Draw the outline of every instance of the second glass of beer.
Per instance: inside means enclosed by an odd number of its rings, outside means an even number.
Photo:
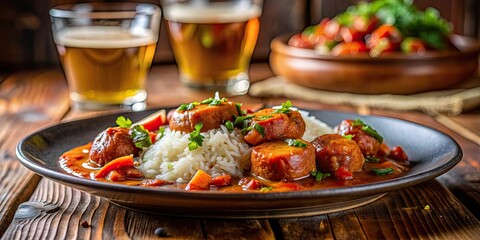
[[[259,19],[262,9],[262,0],[162,0],[161,4],[171,43],[180,74],[180,80],[189,86],[196,88],[219,90],[225,90],[226,95],[239,95],[244,94],[248,91],[249,85],[248,69],[258,36],[260,25]]]
[[[143,110],[146,106],[146,80],[155,52],[161,18],[161,12],[159,7],[151,4],[135,3],[103,3],[97,2],[56,6],[50,12],[52,23],[52,30],[54,39],[70,90],[70,98],[74,106],[83,109],[94,110],[112,108],[130,108],[134,110]]]

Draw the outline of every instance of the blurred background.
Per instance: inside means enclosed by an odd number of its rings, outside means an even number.
[[[19,70],[52,67],[60,67],[51,34],[50,26],[49,9],[55,5],[82,2],[77,0],[0,0],[0,81],[10,73]],[[348,0],[264,0],[264,9],[261,19],[261,30],[253,58],[254,62],[268,61],[270,41],[275,37],[287,33],[300,32],[304,27],[318,23],[323,17],[332,17],[345,10],[349,6],[355,4],[360,1]],[[453,24],[455,33],[480,39],[480,0],[415,0],[414,3],[420,10],[430,6],[439,10],[442,16]],[[154,64],[174,63],[174,59],[170,47],[163,22],[155,58]],[[149,2],[159,5],[159,1],[147,0],[139,1],[131,0],[129,2]]]

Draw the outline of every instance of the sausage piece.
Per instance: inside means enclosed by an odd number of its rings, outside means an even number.
[[[262,178],[274,181],[287,180],[293,180],[309,176],[311,172],[316,170],[315,163],[315,149],[311,144],[301,139],[296,140],[306,144],[306,147],[299,147],[289,146],[286,142],[282,141],[267,142],[259,145],[253,148],[251,154],[251,164],[252,162],[251,170],[253,174]]]
[[[177,109],[172,115],[169,122],[170,129],[187,133],[189,133],[195,130],[195,125],[200,123],[204,124],[200,132],[205,132],[209,130],[219,128],[222,124],[228,120],[232,120],[239,114],[237,108],[233,102],[222,102],[221,104],[214,106],[207,104],[200,104],[195,106],[190,110],[181,110]]]
[[[381,143],[375,138],[362,130],[362,125],[353,125],[354,120],[343,120],[339,125],[334,128],[335,132],[341,135],[353,135],[352,139],[356,142],[364,156],[377,156],[377,153],[380,148]]]
[[[305,123],[301,115],[298,111],[293,111],[293,110],[286,114],[284,113],[275,113],[273,108],[267,108],[256,112],[252,114],[253,117],[250,123],[250,126],[254,126],[256,124],[260,125],[264,131],[264,136],[260,133],[254,128],[250,131],[244,136],[244,140],[251,145],[255,146],[265,142],[284,139],[288,138],[290,139],[294,139],[302,137],[305,130]]]
[[[125,156],[133,154],[134,156],[138,155],[140,149],[136,147],[129,133],[130,130],[128,128],[116,127],[112,127],[105,130],[98,135],[94,140],[91,147],[89,154],[89,159],[94,162],[101,166],[119,157]]]
[[[326,134],[318,137],[313,140],[312,143],[315,149],[317,170],[324,172],[335,174],[338,169],[342,167],[351,172],[356,172],[361,171],[365,162],[365,159],[358,146],[355,141],[343,137],[343,136],[336,134]]]

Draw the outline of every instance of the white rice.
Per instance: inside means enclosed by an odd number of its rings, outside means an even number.
[[[309,116],[309,113],[305,111],[299,110],[299,112],[302,116],[304,120],[306,125],[306,129],[304,134],[302,138],[303,139],[310,142],[320,135],[334,133],[333,129],[330,126],[323,122],[319,120],[314,116]]]
[[[250,147],[243,139],[243,137],[239,131],[228,132],[224,125],[219,129],[214,129],[202,134],[205,138],[203,142],[202,146],[192,151],[188,150],[189,135],[181,132],[166,129],[162,138],[160,139],[145,152],[141,160],[142,164],[138,168],[147,177],[179,182],[188,182],[193,176],[200,169],[213,176],[224,174],[229,174],[233,177],[242,177],[244,169],[249,169],[250,165]]]
[[[235,178],[239,178],[243,176],[243,171],[250,169],[250,146],[243,140],[243,136],[239,130],[229,132],[224,125],[219,129],[214,129],[202,134],[205,138],[201,146],[195,150],[191,151],[188,149],[189,135],[181,132],[166,129],[162,138],[157,140],[157,142],[147,149],[141,158],[141,165],[137,167],[147,178],[154,178],[177,182],[188,182],[195,174],[200,169],[213,176],[228,174]],[[329,133],[333,133],[333,129],[313,116],[309,116],[308,112],[299,110],[306,124],[306,130],[302,138],[307,141],[311,141],[318,136]]]

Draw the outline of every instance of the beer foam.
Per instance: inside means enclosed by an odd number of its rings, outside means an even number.
[[[131,31],[117,27],[93,26],[87,27],[74,27],[63,30],[57,33],[57,34],[54,38],[57,45],[69,46],[69,47],[92,48],[105,48],[109,49],[114,48],[126,48],[142,46],[156,43],[157,37],[152,31],[141,29],[141,31]]]
[[[220,23],[243,22],[261,15],[261,7],[254,5],[249,5],[247,6],[242,4],[228,3],[216,3],[208,6],[201,4],[172,4],[164,9],[164,16],[166,20],[171,21],[187,23]]]

